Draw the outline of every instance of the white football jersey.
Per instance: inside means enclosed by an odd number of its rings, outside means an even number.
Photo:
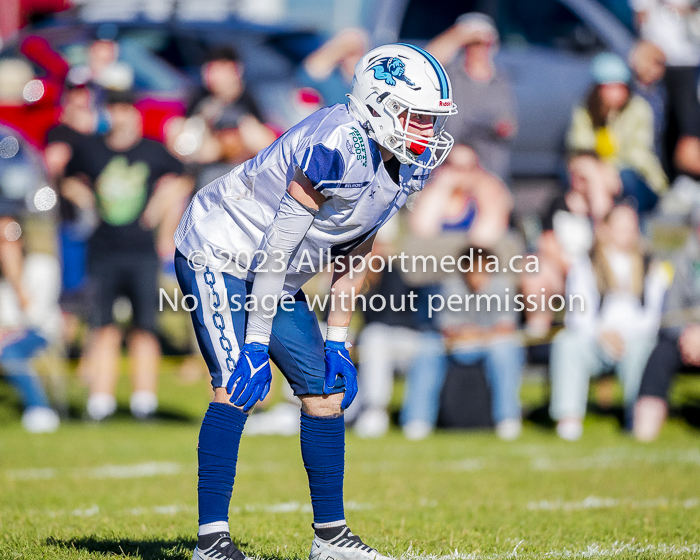
[[[284,290],[285,294],[294,294],[307,281],[337,256],[347,254],[371,236],[405,204],[410,193],[423,188],[429,172],[416,165],[401,165],[398,185],[392,180],[383,163],[378,147],[344,105],[339,104],[319,110],[292,128],[259,154],[208,185],[196,194],[185,213],[175,234],[175,242],[180,252],[196,266],[205,266],[249,280],[254,279],[251,264],[262,241],[264,232],[271,223],[296,169],[300,168],[318,191],[329,198],[321,207],[303,241],[289,260]],[[430,149],[420,157],[431,158]],[[280,265],[273,261],[267,264],[273,268]]]

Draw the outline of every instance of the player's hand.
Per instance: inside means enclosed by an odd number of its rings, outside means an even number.
[[[357,381],[357,372],[346,348],[344,342],[332,341],[325,341],[325,371],[324,394],[330,394],[334,388],[337,377],[341,377],[345,388],[345,395],[341,404],[341,408],[346,409],[350,406],[356,395],[358,390]]]
[[[260,400],[264,399],[268,394],[272,377],[269,361],[268,346],[257,342],[253,342],[244,345],[241,351],[233,373],[229,379],[226,387],[227,393],[231,394],[230,402],[237,406],[242,407],[246,412]]]

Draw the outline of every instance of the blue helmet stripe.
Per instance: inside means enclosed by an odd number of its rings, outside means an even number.
[[[442,66],[433,55],[421,48],[414,45],[402,43],[396,43],[399,45],[411,48],[423,55],[431,64],[436,72],[437,75],[440,82],[441,94],[442,99],[450,99],[449,82],[445,72]]]

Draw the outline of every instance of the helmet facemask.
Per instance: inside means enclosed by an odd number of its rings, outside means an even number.
[[[426,169],[432,169],[443,163],[454,143],[454,139],[444,130],[448,115],[456,113],[456,107],[452,105],[449,112],[420,109],[411,107],[390,95],[383,102],[385,112],[391,116],[393,123],[393,132],[387,135],[384,141],[384,147],[396,155],[402,163],[413,164]],[[432,121],[433,136],[428,137],[409,131],[410,124],[415,115],[426,116]],[[425,151],[430,151],[430,157],[422,157]],[[405,114],[402,125],[400,116]]]
[[[422,168],[431,170],[443,162],[454,144],[454,139],[445,130],[447,117],[457,113],[457,108],[453,103],[445,112],[411,107],[393,95],[385,93],[380,96],[374,91],[364,106],[351,94],[347,94],[351,101],[350,106],[367,126],[369,136],[379,144],[394,154],[402,164],[414,164]],[[428,138],[408,131],[412,115],[426,115],[433,119],[433,135]],[[402,125],[400,116],[405,113],[405,118]],[[430,152],[428,156],[423,155],[426,151]]]

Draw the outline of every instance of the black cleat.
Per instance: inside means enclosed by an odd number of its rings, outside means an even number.
[[[198,544],[193,553],[192,560],[250,560],[234,545],[228,532],[220,532],[200,537]]]

